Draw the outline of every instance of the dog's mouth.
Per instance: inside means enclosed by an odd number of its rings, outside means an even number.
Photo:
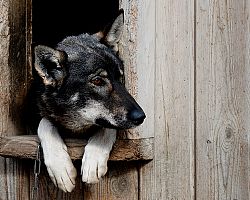
[[[106,128],[109,128],[116,129],[116,126],[111,124],[108,120],[101,118],[97,118],[99,119],[96,119],[95,123],[99,126]]]

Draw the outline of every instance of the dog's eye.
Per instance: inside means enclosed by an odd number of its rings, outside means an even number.
[[[93,84],[97,86],[104,86],[105,85],[105,81],[100,77],[96,77],[92,79],[91,82]]]

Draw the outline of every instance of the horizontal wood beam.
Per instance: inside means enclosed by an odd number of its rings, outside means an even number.
[[[116,161],[120,161],[125,160],[129,161],[136,160],[153,160],[153,138],[148,138],[146,139],[118,139],[115,144],[111,153],[109,160]],[[35,135],[24,135],[22,136],[0,137],[0,156],[7,157],[13,157],[27,159],[36,159],[37,147],[39,143],[38,137]],[[74,160],[81,159],[84,152],[84,148],[88,142],[86,140],[78,139],[64,139],[67,146],[70,157]]]

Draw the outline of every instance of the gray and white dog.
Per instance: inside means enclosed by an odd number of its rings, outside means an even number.
[[[66,192],[71,192],[75,186],[76,170],[72,162],[68,153],[67,148],[60,134],[61,131],[70,131],[73,133],[84,133],[92,127],[97,127],[95,133],[90,137],[86,146],[82,161],[81,173],[83,182],[92,183],[98,182],[107,172],[107,163],[111,149],[116,139],[116,129],[125,129],[132,128],[139,125],[144,121],[145,115],[143,111],[133,98],[127,91],[121,81],[124,74],[123,70],[124,68],[123,63],[117,55],[117,44],[122,33],[123,25],[123,13],[121,13],[113,23],[109,30],[92,35],[86,34],[67,37],[54,48],[40,45],[35,47],[35,69],[38,75],[40,83],[36,90],[38,95],[37,102],[41,116],[41,120],[38,127],[38,136],[41,142],[45,162],[49,175],[56,186]]]

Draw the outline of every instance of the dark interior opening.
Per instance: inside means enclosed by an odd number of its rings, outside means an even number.
[[[32,24],[33,40],[34,45],[40,44],[47,45],[53,47],[64,38],[71,35],[77,35],[83,33],[88,33],[92,34],[101,30],[107,25],[112,22],[117,15],[119,10],[119,1],[115,0],[104,1],[92,0],[75,0],[71,1],[63,0],[34,0],[33,3],[33,11],[32,16],[33,20]]]

